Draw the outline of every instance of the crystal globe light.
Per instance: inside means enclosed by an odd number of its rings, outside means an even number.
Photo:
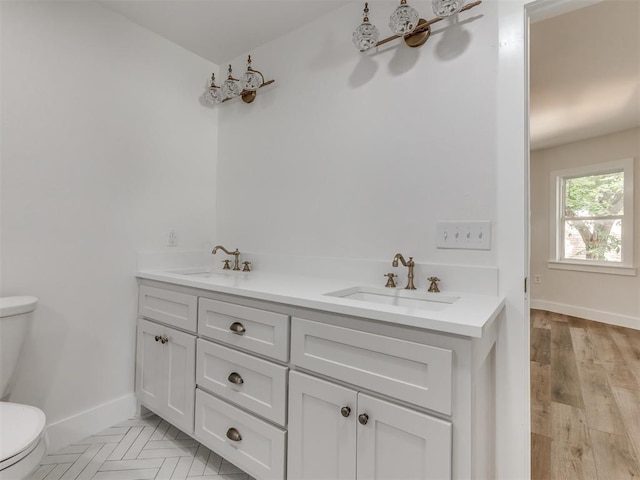
[[[370,23],[368,16],[369,11],[367,2],[365,5],[363,16],[363,23],[357,27],[353,34],[353,43],[359,51],[364,52],[372,48],[377,44],[379,37],[379,32],[376,26]]]
[[[222,94],[220,90],[220,87],[215,84],[215,74],[212,74],[209,88],[205,91],[204,95],[204,99],[208,102],[213,104],[217,104],[222,102],[223,98],[222,99]]]
[[[432,5],[434,14],[439,17],[446,17],[457,13],[461,10],[465,3],[465,0],[433,0]]]
[[[218,104],[222,102],[223,98],[219,87],[214,87],[216,88],[211,88],[205,92],[204,96],[205,100],[212,104]]]
[[[263,79],[261,75],[257,72],[252,70],[248,70],[248,71],[244,73],[241,82],[244,90],[252,91],[256,91],[263,83]]]
[[[241,79],[241,84],[243,89],[249,91],[255,91],[262,86],[264,82],[264,78],[262,74],[258,71],[252,69],[251,64],[251,57],[249,54],[247,62],[247,71],[243,75]]]
[[[372,48],[377,44],[379,37],[379,32],[376,26],[368,22],[365,22],[358,26],[353,33],[353,44],[362,52],[366,51]]]
[[[232,68],[229,64],[229,71],[228,78],[222,83],[221,90],[224,99],[231,98],[240,95],[242,91],[242,87],[237,79],[233,78],[232,73]]]
[[[411,6],[407,5],[406,0],[402,0],[400,5],[395,10],[391,16],[389,22],[389,26],[393,33],[397,35],[406,35],[412,32],[418,24],[419,18],[419,13]]]

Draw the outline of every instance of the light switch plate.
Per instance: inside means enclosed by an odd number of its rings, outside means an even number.
[[[437,224],[437,248],[450,249],[485,250],[491,250],[491,221],[466,221],[462,222],[444,221],[439,221]]]

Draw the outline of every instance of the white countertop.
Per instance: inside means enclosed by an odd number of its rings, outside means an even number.
[[[137,278],[146,279],[221,293],[228,294],[351,316],[376,320],[398,325],[416,327],[451,334],[480,338],[493,322],[504,306],[504,298],[490,295],[477,295],[458,292],[443,291],[441,295],[460,297],[454,302],[445,306],[439,305],[437,310],[374,303],[367,301],[325,295],[325,294],[357,286],[367,286],[378,288],[382,285],[376,285],[343,280],[287,275],[262,272],[251,272],[247,273],[226,271],[213,272],[209,277],[199,275],[206,269],[161,270],[143,269],[137,272]]]

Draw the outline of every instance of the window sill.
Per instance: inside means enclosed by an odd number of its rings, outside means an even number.
[[[628,266],[606,265],[598,265],[574,262],[570,262],[548,261],[548,268],[552,269],[565,270],[578,271],[594,273],[619,275],[628,276],[636,276],[637,274],[636,269]]]

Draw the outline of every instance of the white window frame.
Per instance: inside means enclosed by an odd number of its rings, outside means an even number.
[[[622,160],[550,172],[550,259],[548,263],[548,268],[635,276],[634,255],[634,159],[630,158]],[[564,216],[563,208],[564,200],[563,182],[567,178],[572,178],[610,173],[624,171],[624,214],[621,243],[622,249],[621,262],[614,262],[591,260],[563,259],[564,244],[564,227],[561,223]]]

